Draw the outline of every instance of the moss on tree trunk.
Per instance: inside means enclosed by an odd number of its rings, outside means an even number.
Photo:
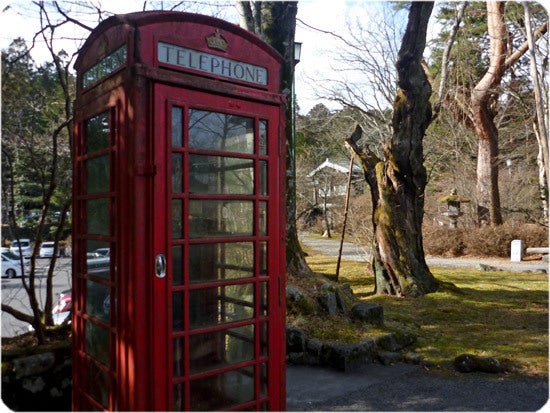
[[[434,3],[412,2],[407,27],[402,43],[397,64],[398,80],[399,89],[394,102],[393,119],[393,133],[390,143],[384,147],[384,160],[379,159],[371,152],[365,152],[356,145],[362,132],[359,127],[347,141],[361,162],[367,181],[370,187],[373,205],[374,249],[373,266],[376,282],[376,293],[400,296],[417,296],[437,291],[438,283],[431,273],[425,261],[422,238],[422,225],[424,210],[424,192],[427,180],[426,170],[423,164],[423,140],[424,134],[432,119],[430,102],[431,88],[421,64],[425,43],[427,23]]]

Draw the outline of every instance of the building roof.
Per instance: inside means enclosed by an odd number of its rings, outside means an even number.
[[[327,157],[326,160],[316,168],[309,173],[307,177],[312,177],[321,170],[325,168],[330,168],[339,172],[347,174],[349,171],[349,160],[335,161],[331,161]],[[353,166],[353,173],[361,173],[362,169],[354,163]]]

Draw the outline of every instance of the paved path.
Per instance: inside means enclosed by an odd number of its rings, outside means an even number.
[[[548,262],[540,261],[530,261],[512,262],[508,259],[498,258],[479,258],[465,257],[447,258],[426,256],[427,265],[435,267],[462,268],[478,269],[480,264],[492,267],[496,270],[502,270],[520,272],[532,271],[533,272],[548,272]],[[309,236],[306,232],[299,235],[300,241],[305,245],[314,250],[329,256],[337,257],[340,245],[340,238],[327,238],[315,237]],[[342,253],[342,260],[346,260],[364,262],[370,262],[371,253],[367,249],[350,242],[344,242]]]
[[[548,402],[548,380],[477,373],[446,375],[425,371],[421,366],[402,364],[391,366],[372,364],[357,372],[345,373],[319,367],[295,366],[287,366],[287,410],[292,411],[538,411]]]

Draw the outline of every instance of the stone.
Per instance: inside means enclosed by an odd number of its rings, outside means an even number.
[[[322,293],[319,297],[319,301],[321,305],[327,312],[330,316],[336,315],[338,313],[338,309],[336,296],[335,292],[330,291],[326,291],[328,292]]]
[[[296,287],[290,286],[286,286],[286,298],[287,308],[288,312],[293,313],[306,315],[315,313],[317,308],[315,300],[308,296],[305,292],[300,289]]]
[[[45,387],[46,384],[42,378],[43,377],[33,377],[31,378],[25,378],[22,382],[22,388],[32,393],[38,393],[42,391]]]
[[[413,364],[421,364],[424,359],[422,355],[414,352],[406,352],[404,356],[404,360],[406,363]]]
[[[350,296],[347,291],[343,288],[337,288],[335,292],[337,305],[339,310],[345,313],[350,312],[354,301],[353,294]],[[346,284],[349,287],[350,286]]]
[[[294,353],[292,352],[299,353],[303,353],[306,348],[306,335],[304,331],[298,328],[290,326],[287,326],[286,331],[286,348],[287,354]]]
[[[401,349],[402,347],[400,346],[392,333],[387,333],[389,334],[382,335],[375,338],[375,342],[378,347],[383,350],[391,352],[394,352]]]
[[[453,364],[456,370],[464,373],[473,372],[500,373],[504,371],[503,367],[500,362],[496,359],[492,357],[488,357],[478,356],[471,354],[466,353],[458,356],[454,359]]]
[[[307,364],[305,362],[305,353],[301,352],[290,352],[292,353],[287,353],[286,357],[288,362],[292,364],[299,365]]]
[[[403,358],[401,354],[397,352],[385,351],[383,351],[378,353],[378,358],[383,365],[390,365],[401,362]]]
[[[383,307],[377,304],[370,303],[366,302],[361,302],[354,305],[351,310],[353,318],[370,323],[375,325],[382,326],[384,323],[383,311]]]
[[[321,363],[341,371],[347,372],[359,369],[360,368],[373,361],[376,355],[375,345],[373,340],[366,340],[359,343],[353,344],[325,343],[322,347],[320,357]]]
[[[14,360],[13,365],[16,379],[18,379],[35,375],[38,375],[48,370],[54,366],[55,361],[55,357],[54,353],[50,352],[45,353],[37,354],[22,358]]]

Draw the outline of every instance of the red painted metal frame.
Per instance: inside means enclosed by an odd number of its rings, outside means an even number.
[[[169,250],[168,217],[169,192],[166,165],[169,165],[170,149],[166,147],[169,122],[167,111],[171,102],[261,119],[269,116],[269,139],[276,144],[277,153],[270,155],[269,200],[272,204],[268,230],[270,243],[269,274],[270,291],[268,316],[264,321],[269,321],[269,358],[255,360],[249,364],[257,366],[264,361],[269,362],[268,410],[284,410],[286,397],[284,324],[285,316],[285,198],[284,193],[285,171],[284,118],[283,99],[279,92],[281,58],[274,50],[255,36],[229,23],[209,17],[176,12],[147,12],[113,17],[105,21],[93,32],[83,48],[75,65],[78,74],[75,113],[73,216],[73,409],[84,410],[101,407],[86,396],[83,386],[85,380],[84,324],[87,317],[85,309],[86,253],[84,246],[86,235],[84,155],[84,127],[87,120],[104,111],[109,111],[111,128],[111,195],[113,202],[111,237],[107,237],[114,247],[111,268],[117,272],[112,291],[116,300],[111,300],[112,322],[111,330],[112,386],[108,410],[148,411],[172,408],[171,328],[170,324],[171,286],[163,279],[154,278],[154,258],[157,253],[165,253]],[[269,83],[265,86],[256,86],[214,75],[182,70],[158,62],[156,45],[160,41],[178,45],[267,68]],[[82,73],[122,45],[127,47],[127,62],[85,88],[82,84]],[[209,49],[204,39],[218,28],[230,44],[227,52]],[[256,392],[254,402],[239,408],[264,408]],[[256,312],[256,328],[261,323]],[[257,297],[259,285],[257,278],[255,286]]]

